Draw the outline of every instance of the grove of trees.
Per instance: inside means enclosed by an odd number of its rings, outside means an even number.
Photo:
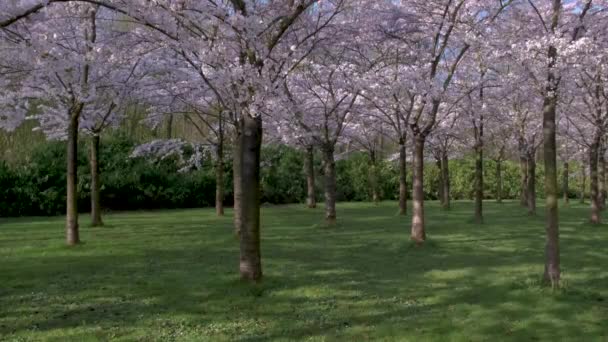
[[[158,132],[160,126],[166,131],[138,144],[125,159],[147,160],[154,169],[169,162],[181,173],[204,169],[212,181],[216,214],[223,216],[225,202],[234,205],[234,231],[240,244],[239,273],[242,279],[256,283],[263,278],[260,212],[267,172],[273,156],[264,155],[267,146],[282,146],[298,156],[304,170],[290,177],[301,177],[302,193],[309,208],[315,208],[317,199],[325,200],[325,225],[333,228],[340,219],[336,213],[340,181],[340,162],[355,155],[365,160],[370,200],[398,199],[397,213],[411,218],[402,222],[414,243],[423,247],[428,238],[424,203],[429,197],[429,168],[436,168],[436,196],[447,211],[454,196],[454,173],[465,172],[474,202],[470,214],[479,225],[484,223],[483,200],[492,197],[500,202],[511,194],[503,177],[511,166],[519,168],[518,193],[523,211],[535,216],[537,194],[542,192],[545,203],[545,283],[557,288],[560,283],[559,198],[562,193],[567,206],[573,176],[585,181],[585,166],[589,169],[590,222],[600,223],[607,195],[606,164],[608,107],[608,0],[115,0],[9,0],[0,2],[0,127],[9,132],[27,127],[42,132],[47,139],[65,143],[66,244],[79,244],[79,148],[87,141],[90,209],[93,225],[102,226],[104,157],[104,136],[133,124]],[[186,139],[175,132],[179,121],[193,131]],[[389,164],[395,181],[387,182],[381,173]],[[487,166],[492,161],[493,184],[486,186]],[[542,161],[542,181],[537,185],[537,161]],[[382,190],[383,184],[392,184],[392,195]],[[460,160],[474,160],[465,167],[456,164]],[[324,194],[316,193],[320,183]]]

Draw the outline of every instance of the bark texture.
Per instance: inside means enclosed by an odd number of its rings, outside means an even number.
[[[424,201],[424,191],[423,187],[424,177],[423,171],[424,165],[424,151],[425,139],[422,135],[417,135],[414,140],[413,177],[412,211],[411,239],[421,245],[426,239],[425,224]]]
[[[224,216],[224,152],[223,141],[220,141],[216,149],[216,155],[215,174],[216,186],[215,207],[217,216]]]
[[[91,212],[92,226],[95,227],[102,226],[103,224],[101,213],[100,194],[101,185],[100,182],[99,149],[100,147],[100,136],[96,134],[91,138],[90,151],[90,158],[91,180]]]
[[[581,188],[579,198],[580,203],[583,204],[585,203],[585,199],[586,181],[586,167],[584,161],[581,164],[581,174],[580,172],[581,178]]]
[[[569,163],[565,162],[563,166],[562,180],[562,184],[563,200],[565,205],[569,205]]]
[[[311,145],[306,147],[305,166],[305,170],[307,182],[307,198],[306,203],[308,208],[316,208],[316,186],[315,182],[314,161],[314,147]]]
[[[484,195],[483,190],[483,146],[480,141],[474,150],[476,150],[475,173],[475,204],[474,221],[479,224],[483,223],[483,199]]]
[[[443,198],[442,203],[442,208],[445,210],[449,210],[451,207],[450,197],[451,193],[450,172],[449,171],[449,162],[447,152],[443,152],[441,159],[441,168],[442,188],[443,186],[442,194]]]
[[[325,221],[328,226],[335,226],[337,218],[336,211],[336,175],[334,155],[334,146],[324,146],[323,148],[325,181]]]
[[[521,155],[519,164],[520,164],[520,205],[523,207],[527,207],[528,203],[527,195],[528,173],[527,167],[528,163],[527,158],[522,156]]]
[[[534,216],[536,215],[536,161],[534,156],[530,156],[527,160],[527,172],[528,170],[527,183],[526,194],[528,214]]]
[[[401,139],[399,147],[399,215],[407,215],[407,179],[406,156],[406,152],[405,139]]]
[[[242,138],[241,127],[238,127],[237,131],[235,135],[235,141],[233,153],[233,197],[234,205],[233,203],[234,217],[234,233],[236,237],[240,237],[241,221],[242,194],[241,177],[241,172],[242,146]]]
[[[439,201],[440,205],[443,210],[444,207],[444,203],[445,197],[443,191],[444,193],[444,184],[443,169],[441,159],[441,157],[437,156],[435,156],[435,158],[436,166],[439,172],[439,176],[437,180],[437,197]]]
[[[240,271],[241,279],[253,282],[261,281],[262,275],[261,253],[260,246],[260,155],[262,139],[262,122],[261,117],[252,117],[248,115],[243,115],[240,122],[241,126],[240,149],[241,154],[240,163],[240,168],[241,172],[240,179],[241,190],[240,217],[240,263],[239,267]]]
[[[77,173],[77,154],[78,144],[79,116],[83,106],[79,108],[72,109],[70,113],[70,120],[68,128],[67,151],[67,186],[66,221],[66,243],[71,246],[80,243],[79,233],[78,212],[78,193],[77,184],[78,180]]]
[[[370,152],[370,163],[369,176],[372,196],[372,200],[374,204],[378,205],[380,200],[380,196],[378,184],[377,165],[377,160],[375,152]]]
[[[600,141],[600,146],[598,150],[598,199],[600,207],[602,210],[605,208],[606,196],[607,192],[606,185],[606,164],[605,155],[606,151],[604,138]]]
[[[598,159],[599,143],[599,139],[596,139],[591,145],[589,149],[589,158],[590,180],[590,197],[591,207],[590,222],[594,224],[599,224],[601,220],[600,219],[600,197],[599,192]]]
[[[554,287],[559,287],[561,274],[560,265],[559,236],[558,209],[557,157],[556,134],[556,116],[558,97],[558,80],[554,74],[554,69],[557,62],[557,48],[551,45],[548,50],[548,74],[547,83],[543,107],[543,146],[545,173],[546,231],[545,260],[544,281]],[[561,13],[561,0],[553,0],[552,31],[555,32],[558,26],[560,11]]]

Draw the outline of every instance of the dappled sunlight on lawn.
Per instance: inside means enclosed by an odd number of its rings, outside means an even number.
[[[486,225],[473,225],[471,202],[456,202],[449,212],[441,211],[434,202],[427,205],[429,242],[420,248],[409,241],[409,218],[395,215],[396,203],[384,202],[377,206],[366,203],[338,204],[338,228],[314,226],[322,221],[323,209],[310,210],[298,205],[263,208],[262,250],[265,279],[261,285],[247,285],[238,281],[238,244],[233,234],[231,212],[224,218],[215,217],[211,209],[108,214],[108,228],[89,228],[83,222],[82,235],[85,243],[72,249],[63,246],[62,219],[49,219],[46,224],[35,218],[32,228],[26,219],[4,221],[0,229],[0,256],[3,261],[0,292],[0,337],[10,340],[161,340],[265,341],[270,340],[488,340],[603,340],[608,338],[608,273],[603,265],[607,265],[608,230],[584,224],[587,210],[577,206],[562,211],[562,255],[565,288],[555,292],[540,286],[543,265],[544,229],[541,218],[530,218],[515,204],[486,204]]]

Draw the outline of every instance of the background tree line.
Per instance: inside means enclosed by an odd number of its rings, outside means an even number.
[[[101,198],[104,210],[108,211],[174,208],[210,207],[214,205],[216,184],[215,171],[212,158],[205,159],[201,168],[180,172],[181,167],[177,158],[167,158],[151,166],[149,159],[129,157],[138,144],[137,135],[129,137],[127,129],[106,135],[100,148],[100,176],[102,181]],[[36,216],[59,215],[65,212],[66,174],[63,161],[66,153],[63,142],[48,142],[42,139],[30,144],[20,143],[11,151],[13,157],[0,162],[0,212],[2,216]],[[360,151],[344,152],[336,163],[337,201],[374,201],[373,181],[381,200],[395,200],[399,198],[399,180],[398,163],[385,156],[372,167],[369,154]],[[269,144],[262,149],[261,202],[269,204],[303,203],[306,199],[307,187],[304,169],[305,151],[283,144]],[[474,198],[475,182],[470,176],[475,167],[474,155],[449,160],[450,198],[456,200]],[[79,150],[78,163],[79,210],[86,213],[90,210],[90,193],[91,174],[85,146]],[[518,163],[509,160],[502,163],[502,199],[517,199],[520,193],[520,172]],[[439,166],[429,160],[425,171],[425,199],[436,200],[440,197],[441,175]],[[496,162],[492,160],[484,160],[484,193],[487,199],[495,199],[497,179]],[[582,183],[580,162],[569,164],[570,182],[568,198],[580,197]],[[231,206],[233,197],[232,163],[225,163],[225,205]],[[315,183],[318,202],[323,200],[323,170],[321,158],[317,156],[314,163],[315,174],[320,181]],[[16,133],[2,135],[2,143],[6,149],[9,142],[28,139],[36,141],[36,133]],[[540,165],[536,173],[537,183],[542,182],[543,170]],[[544,190],[540,186],[536,195],[544,197]],[[138,133],[140,137],[157,133]],[[373,178],[369,177],[373,169],[377,175]]]

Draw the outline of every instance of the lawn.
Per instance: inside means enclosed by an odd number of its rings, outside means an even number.
[[[396,217],[396,203],[384,202],[377,206],[365,203],[338,204],[339,227],[328,229],[320,225],[323,209],[309,210],[300,205],[262,208],[262,246],[265,281],[259,286],[244,285],[237,278],[238,244],[232,234],[232,215],[217,219],[211,209],[118,213],[105,216],[106,228],[88,228],[88,217],[81,219],[83,245],[73,248],[63,246],[63,218],[0,219],[0,341],[294,341],[370,341],[608,341],[608,225],[593,226],[586,223],[588,208],[577,204],[561,211],[561,236],[564,289],[553,291],[539,286],[543,269],[544,229],[542,214],[532,219],[516,204],[485,203],[485,225],[472,224],[472,203],[457,201],[451,211],[441,211],[436,203],[429,203],[427,213],[428,244],[419,248],[408,241],[409,218]]]

